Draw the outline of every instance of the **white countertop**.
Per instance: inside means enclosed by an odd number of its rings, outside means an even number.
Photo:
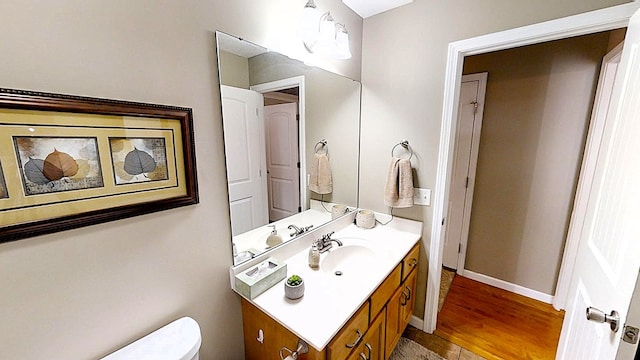
[[[308,247],[285,259],[275,257],[287,263],[287,276],[294,274],[301,276],[305,283],[305,295],[299,300],[289,300],[284,295],[284,279],[254,299],[249,301],[319,351],[325,348],[334,336],[369,297],[421,237],[422,223],[405,219],[395,218],[389,225],[383,226],[379,224],[371,229],[362,229],[351,224],[335,232],[331,238],[341,240],[345,246],[364,245],[373,250],[373,256],[367,262],[366,269],[354,268],[350,269],[347,263],[336,269],[344,271],[342,276],[335,276],[333,271],[313,270],[308,265]],[[329,252],[340,249],[335,243]],[[320,232],[314,237],[318,238],[325,232]],[[328,254],[321,254],[321,262]]]

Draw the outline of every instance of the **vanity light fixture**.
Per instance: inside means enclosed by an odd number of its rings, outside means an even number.
[[[311,53],[320,54],[338,59],[350,59],[352,55],[350,51],[348,33],[345,25],[340,23],[336,23],[329,12],[320,15],[313,0],[308,0],[303,10],[300,25],[299,34],[307,51]]]

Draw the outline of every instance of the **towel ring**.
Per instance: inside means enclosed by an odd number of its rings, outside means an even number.
[[[317,154],[320,149],[325,148],[325,153],[328,153],[328,149],[326,149],[327,145],[327,143],[326,139],[322,139],[322,140],[316,143],[314,147],[314,153],[316,153]]]
[[[406,140],[404,140],[400,142],[393,147],[391,152],[391,156],[394,157],[394,152],[398,146],[402,146],[405,150],[410,152],[410,155],[408,159],[410,161],[413,156],[413,151],[411,147],[409,146],[409,142]]]

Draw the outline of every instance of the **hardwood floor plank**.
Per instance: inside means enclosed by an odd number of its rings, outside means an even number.
[[[462,277],[455,276],[444,305],[438,316],[438,322],[435,334],[488,359],[503,359],[507,360],[522,359],[554,359],[563,319],[565,313],[556,311],[550,305]]]

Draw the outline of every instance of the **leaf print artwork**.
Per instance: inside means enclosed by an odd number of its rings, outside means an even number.
[[[124,169],[128,174],[133,175],[139,175],[139,174],[152,172],[156,167],[156,163],[152,156],[145,152],[134,148],[134,150],[128,153],[125,158],[124,165]]]
[[[74,175],[78,172],[78,165],[75,159],[68,154],[54,149],[55,150],[45,158],[42,171],[45,177],[50,180],[58,180],[64,177],[70,177]]]
[[[167,152],[164,138],[109,138],[109,141],[115,181],[117,185],[127,184],[152,181],[168,180],[167,162],[166,155]]]
[[[14,143],[19,162],[24,187],[25,195],[39,195],[49,193],[104,187],[98,152],[97,138],[84,138],[66,137],[62,138],[50,137],[14,137]]]
[[[24,173],[28,180],[36,184],[46,184],[52,180],[47,178],[44,174],[43,170],[44,166],[44,160],[38,159],[29,158],[29,160],[24,166]]]

